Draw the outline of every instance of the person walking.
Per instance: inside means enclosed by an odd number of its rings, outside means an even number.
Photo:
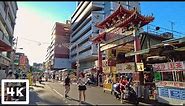
[[[81,104],[82,103],[81,98],[81,97],[83,93],[84,102],[85,100],[85,96],[86,98],[85,92],[87,88],[86,87],[87,79],[85,77],[84,73],[80,73],[80,76],[77,82],[78,86],[79,94],[79,103]]]
[[[68,74],[64,81],[65,91],[65,98],[68,97],[68,94],[70,90],[70,85],[71,81],[69,77],[69,74]]]
[[[55,73],[53,73],[53,83],[55,80]]]

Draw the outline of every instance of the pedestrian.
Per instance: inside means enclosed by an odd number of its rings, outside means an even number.
[[[85,100],[85,96],[86,98],[85,92],[87,88],[86,87],[87,79],[85,77],[84,73],[80,73],[80,76],[77,82],[78,86],[79,94],[79,102],[82,103],[81,98],[82,94],[83,94],[84,102]]]
[[[71,81],[69,77],[69,74],[68,74],[64,81],[65,91],[65,98],[68,97],[68,94],[70,90],[70,85]]]
[[[121,103],[123,103],[123,97],[125,100],[125,88],[128,83],[127,78],[125,76],[121,76],[119,83],[120,84],[121,98]]]
[[[37,77],[35,73],[33,73],[33,82],[36,87],[36,83]]]
[[[53,83],[55,79],[55,73],[53,73]]]
[[[39,82],[41,85],[42,79],[42,73],[40,73],[39,78]]]

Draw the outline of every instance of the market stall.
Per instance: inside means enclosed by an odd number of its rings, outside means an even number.
[[[158,102],[165,103],[172,105],[184,105],[185,103],[185,62],[183,61],[180,61],[176,62],[171,62],[165,63],[153,64],[153,68],[155,72],[155,81],[157,93],[157,98]]]

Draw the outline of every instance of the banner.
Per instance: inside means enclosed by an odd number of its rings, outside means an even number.
[[[181,70],[185,69],[185,66],[183,61],[179,61],[181,62],[170,62],[166,63],[154,64],[152,66],[154,71],[159,71],[172,70]]]
[[[26,61],[26,57],[23,55],[20,56],[19,64],[21,65],[25,65]]]
[[[131,63],[126,63],[116,64],[116,69],[118,73],[131,73],[135,72],[135,69],[136,67],[134,62],[129,62]]]

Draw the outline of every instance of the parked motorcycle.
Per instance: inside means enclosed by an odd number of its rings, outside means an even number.
[[[127,84],[129,85],[126,85],[125,90],[126,91],[125,94],[126,100],[127,100],[132,103],[137,104],[139,104],[138,96],[137,95],[131,84]]]
[[[113,89],[114,95],[116,98],[117,99],[123,99],[127,100],[132,103],[137,104],[135,105],[139,104],[139,102],[138,97],[136,93],[131,85],[132,84],[129,84],[125,86],[125,94],[124,92],[125,98],[121,98],[121,94],[120,87],[119,83],[117,83],[113,85]]]
[[[119,83],[115,83],[114,85],[113,83],[113,90],[114,96],[117,98],[115,99],[120,99],[121,95],[120,88],[120,84]]]

